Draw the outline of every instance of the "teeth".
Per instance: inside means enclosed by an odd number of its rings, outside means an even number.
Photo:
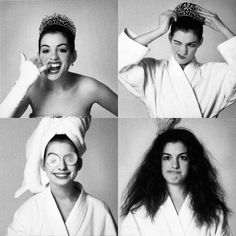
[[[52,62],[51,67],[60,67],[60,63],[55,63],[53,64]]]
[[[70,174],[55,174],[56,176],[61,177],[65,177],[69,175]]]

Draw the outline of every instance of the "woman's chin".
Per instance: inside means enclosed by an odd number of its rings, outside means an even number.
[[[55,81],[59,79],[60,77],[60,75],[56,74],[48,74],[47,77],[47,79],[51,81]]]

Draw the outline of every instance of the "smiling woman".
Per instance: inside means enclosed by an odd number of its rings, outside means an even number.
[[[28,140],[26,146],[26,150],[27,159],[24,172],[24,180],[22,185],[16,194],[17,198],[27,190],[30,190],[34,195],[18,208],[14,215],[13,219],[7,230],[7,236],[26,235],[41,235],[88,236],[93,235],[100,236],[117,236],[116,226],[108,206],[102,201],[92,196],[85,191],[81,183],[81,175],[78,183],[76,180],[77,173],[82,169],[82,156],[86,150],[85,137],[86,132],[90,124],[87,119],[74,117],[60,118],[52,118],[46,117],[41,120],[38,126]],[[85,171],[89,174],[91,181],[98,183],[91,176],[91,169],[89,168]],[[108,190],[107,194],[111,194]]]
[[[69,116],[90,117],[91,107],[96,103],[103,107],[115,115],[117,115],[117,95],[110,89],[102,83],[94,79],[84,75],[69,72],[69,68],[77,60],[77,53],[75,49],[75,44],[76,28],[73,22],[67,16],[56,13],[46,17],[42,21],[39,30],[39,38],[38,45],[39,49],[38,58],[28,59],[22,54],[21,69],[21,73],[19,79],[8,95],[0,106],[0,117],[20,117],[30,104],[33,113],[29,117],[44,116]]]

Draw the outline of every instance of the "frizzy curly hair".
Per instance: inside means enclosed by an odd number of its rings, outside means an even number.
[[[217,172],[209,160],[209,155],[204,147],[192,132],[184,128],[173,128],[163,132],[156,137],[148,151],[147,151],[143,160],[128,184],[125,198],[122,206],[121,207],[121,214],[124,218],[129,212],[133,213],[142,206],[144,206],[149,217],[154,220],[155,215],[168,196],[166,181],[162,175],[161,160],[163,150],[166,144],[170,142],[181,142],[186,146],[189,159],[189,170],[185,185],[187,192],[190,194],[191,204],[193,210],[197,225],[201,226],[205,224],[208,225],[219,222],[219,212],[222,212],[224,217],[224,227],[226,227],[227,218],[230,212],[224,200],[224,193],[217,179]]]

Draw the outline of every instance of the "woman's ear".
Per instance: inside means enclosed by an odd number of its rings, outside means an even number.
[[[75,50],[72,55],[72,63],[74,63],[76,61],[77,57],[77,51]]]
[[[81,157],[79,157],[77,164],[77,171],[79,171],[82,167],[82,162],[83,162]]]
[[[41,163],[40,163],[42,170],[46,171],[45,170],[45,163],[43,159],[41,159]]]
[[[202,37],[199,44],[199,48],[202,44],[203,42],[203,37]]]

